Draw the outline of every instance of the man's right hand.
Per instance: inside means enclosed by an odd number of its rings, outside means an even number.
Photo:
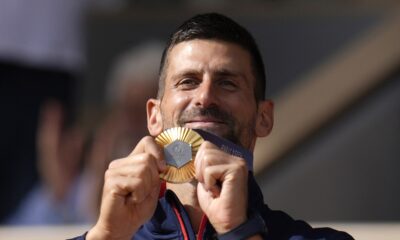
[[[158,175],[166,169],[162,148],[156,143],[152,137],[147,136],[142,139],[128,157],[112,161],[108,169],[105,174],[105,180],[100,211],[100,215],[96,224],[87,234],[86,239],[90,240],[99,239],[131,239],[133,235],[139,228],[142,225],[151,218],[157,205],[161,181]]]

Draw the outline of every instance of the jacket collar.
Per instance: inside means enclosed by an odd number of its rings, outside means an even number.
[[[136,235],[134,239],[184,239],[185,234],[184,231],[186,231],[188,239],[197,239],[191,225],[189,217],[183,206],[174,192],[170,190],[166,190],[164,196],[160,199],[155,212],[150,221],[143,225]],[[255,181],[253,174],[249,171],[248,180],[248,206],[255,208],[261,209],[263,205],[263,197],[260,189]],[[210,239],[216,232],[208,222],[205,227],[203,239]]]

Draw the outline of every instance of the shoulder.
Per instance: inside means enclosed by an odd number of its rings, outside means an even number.
[[[267,226],[269,237],[272,239],[279,239],[302,240],[342,240],[350,240],[354,239],[347,233],[330,228],[314,228],[304,221],[300,220],[295,220],[287,214],[282,211],[275,211],[269,210],[268,214],[263,216]]]
[[[248,211],[255,211],[262,216],[265,222],[267,230],[267,239],[310,240],[349,240],[354,239],[349,234],[329,228],[314,228],[304,221],[300,220],[295,220],[286,213],[282,211],[271,210],[264,202],[262,193],[252,175],[249,176],[249,191],[248,196],[250,209]]]

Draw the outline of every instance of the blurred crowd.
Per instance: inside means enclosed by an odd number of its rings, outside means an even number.
[[[105,104],[103,114],[94,120],[89,127],[80,125],[77,110],[76,94],[83,81],[81,76],[85,60],[83,44],[83,20],[90,1],[41,0],[40,3],[22,0],[8,0],[3,2],[0,12],[0,103],[2,111],[0,121],[0,158],[2,165],[0,176],[0,189],[2,193],[0,205],[0,224],[56,224],[91,223],[97,218],[101,189],[104,173],[110,161],[127,155],[139,139],[147,134],[145,102],[148,98],[156,96],[158,80],[158,68],[163,48],[162,44],[154,40],[146,41],[122,52],[110,69],[104,94]]]

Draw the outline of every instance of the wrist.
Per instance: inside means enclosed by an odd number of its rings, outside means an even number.
[[[231,231],[244,223],[248,220],[248,218],[245,213],[245,215],[242,217],[234,219],[236,220],[230,219],[230,221],[229,222],[222,224],[223,223],[215,224],[217,223],[212,224],[217,234],[220,235]]]
[[[95,227],[94,227],[88,231],[85,238],[87,240],[99,240],[106,239],[106,235],[105,237],[103,233],[102,235],[98,230],[97,231]]]
[[[127,237],[121,236],[114,236],[110,231],[99,229],[100,228],[95,226],[87,232],[85,240],[130,240],[131,238],[131,236]]]
[[[219,240],[240,239],[242,240],[247,239],[261,239],[261,236],[265,234],[267,230],[265,223],[263,219],[257,212],[254,212],[250,214],[248,219],[244,222],[235,228],[228,232],[226,232],[222,234],[218,234],[218,238]]]

